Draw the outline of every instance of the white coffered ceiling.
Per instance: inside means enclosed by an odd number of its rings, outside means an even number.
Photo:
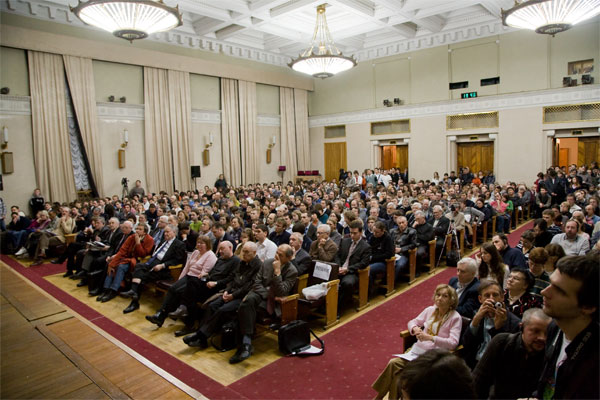
[[[501,25],[501,8],[508,9],[514,4],[512,0],[329,0],[326,15],[331,35],[339,48],[345,55],[353,55],[361,61],[503,33],[511,30]],[[156,34],[147,39],[190,48],[215,52],[277,65],[285,65],[307,47],[313,33],[316,15],[316,7],[325,0],[163,0],[168,6],[178,5],[183,15],[184,24],[171,32]],[[23,15],[78,26],[86,26],[69,11],[69,6],[75,6],[78,0],[1,0],[1,11]]]

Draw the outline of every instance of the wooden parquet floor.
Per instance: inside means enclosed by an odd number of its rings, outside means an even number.
[[[133,398],[137,399],[164,398],[174,399],[201,398],[201,394],[185,386],[187,393],[77,318],[62,305],[40,291],[4,264],[0,262],[0,357],[0,398],[5,399],[61,398],[94,399],[114,398],[119,399]]]

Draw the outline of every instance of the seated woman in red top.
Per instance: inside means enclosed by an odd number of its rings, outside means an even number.
[[[456,310],[458,303],[458,297],[455,290],[447,284],[439,284],[436,289],[433,297],[434,305],[426,308],[414,319],[408,323],[408,329],[412,336],[416,336],[418,341],[409,350],[399,357],[391,359],[387,366],[371,387],[377,391],[376,399],[382,399],[389,392],[389,400],[399,399],[398,387],[400,376],[406,364],[431,349],[442,349],[453,350],[459,343],[462,325],[462,318]]]

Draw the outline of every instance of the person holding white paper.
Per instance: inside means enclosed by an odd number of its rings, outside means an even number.
[[[459,342],[462,324],[462,318],[456,310],[458,303],[458,297],[454,288],[446,284],[440,284],[436,288],[433,298],[434,305],[426,308],[414,319],[408,322],[408,329],[411,334],[417,337],[417,341],[408,351],[391,360],[372,386],[378,392],[376,399],[382,399],[389,392],[389,400],[398,399],[400,395],[398,389],[400,376],[407,363],[428,351],[434,349],[442,349],[453,350]]]

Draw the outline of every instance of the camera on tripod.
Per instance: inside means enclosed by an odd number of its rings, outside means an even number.
[[[128,186],[128,182],[129,180],[125,177],[123,177],[121,181],[121,185],[124,186]]]

